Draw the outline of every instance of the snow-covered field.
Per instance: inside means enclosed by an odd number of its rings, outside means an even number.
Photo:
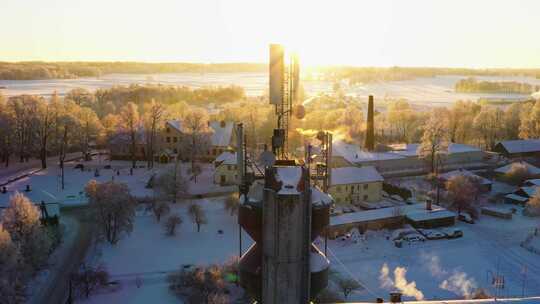
[[[104,75],[99,78],[91,78],[83,77],[76,79],[26,80],[0,80],[0,86],[7,87],[1,91],[3,95],[9,96],[23,94],[49,95],[55,91],[62,95],[72,89],[80,87],[93,91],[99,88],[109,88],[116,85],[147,84],[183,85],[195,88],[206,86],[238,85],[243,87],[249,96],[261,96],[268,87],[268,75],[264,73],[173,73],[171,74],[112,74]],[[346,93],[364,98],[371,94],[378,98],[405,99],[414,104],[427,105],[452,103],[458,100],[474,100],[485,98],[524,99],[527,95],[515,94],[486,94],[458,93],[454,92],[454,84],[467,76],[452,75],[429,78],[418,78],[413,80],[380,82],[344,88]],[[332,91],[332,83],[328,81],[304,81],[304,86],[307,93],[313,94]],[[515,81],[533,84],[540,84],[540,80],[529,77],[489,77],[477,76],[478,80],[499,81]]]
[[[153,190],[146,188],[147,183],[152,174],[158,174],[172,165],[163,165],[159,164],[152,170],[141,168],[134,170],[133,175],[130,175],[131,162],[126,161],[111,161],[98,158],[89,162],[82,162],[85,167],[84,171],[74,168],[75,162],[66,163],[65,174],[65,187],[62,191],[61,184],[60,170],[57,165],[52,164],[46,169],[12,183],[7,186],[8,194],[0,194],[0,207],[7,206],[10,196],[16,191],[22,192],[34,202],[59,203],[64,206],[86,204],[86,199],[84,192],[84,187],[89,180],[94,179],[101,182],[114,180],[128,184],[133,195],[138,196],[150,196],[154,194]],[[236,187],[223,187],[213,183],[213,176],[214,172],[212,164],[203,164],[201,173],[197,178],[197,183],[193,180],[188,180],[188,192],[193,195],[213,193],[223,193],[236,191]],[[186,163],[181,165],[183,176],[187,179],[189,178],[188,169],[190,165]],[[99,171],[99,177],[94,176],[96,167]],[[31,189],[30,193],[25,191],[27,184]],[[112,169],[104,169],[104,165],[110,165]],[[138,165],[146,164],[139,161]]]

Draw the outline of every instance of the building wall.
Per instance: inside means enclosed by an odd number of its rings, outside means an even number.
[[[159,132],[158,139],[159,144],[158,151],[154,151],[157,153],[160,150],[168,149],[174,153],[179,153],[177,151],[183,136],[185,136],[181,132],[176,129],[171,127],[166,123],[164,129]]]
[[[215,184],[224,185],[231,185],[238,184],[238,175],[237,166],[235,165],[230,165],[222,164],[215,168],[214,177],[214,182]]]
[[[380,201],[382,197],[381,193],[382,189],[382,182],[371,182],[369,183],[346,184],[344,185],[334,185],[329,188],[329,192],[334,199],[335,202],[339,204],[342,203],[350,203],[366,201],[369,202],[375,202]]]

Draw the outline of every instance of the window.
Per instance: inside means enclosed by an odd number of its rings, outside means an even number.
[[[166,137],[166,142],[169,143],[170,143],[171,140],[170,137]]]
[[[369,184],[364,184],[363,187],[364,189],[368,189]]]
[[[232,166],[231,165],[227,165],[227,168],[230,172],[232,170]]]
[[[364,195],[363,197],[364,201],[367,201],[368,199],[368,195]]]
[[[176,143],[177,143],[178,139],[177,137],[173,137],[173,142]]]
[[[338,191],[336,192],[341,192],[341,187],[339,186],[337,186],[336,190]]]
[[[173,151],[175,154],[178,153],[178,152],[177,148],[174,148]]]
[[[226,176],[225,175],[221,175],[220,178],[220,183],[223,184],[226,182]]]
[[[170,133],[170,128],[167,127],[166,129],[166,133]]]

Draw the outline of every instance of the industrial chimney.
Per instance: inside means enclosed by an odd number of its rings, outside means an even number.
[[[369,98],[368,108],[367,121],[366,135],[365,142],[365,148],[369,151],[373,151],[374,149],[375,144],[374,133],[374,100],[372,95],[370,95]]]

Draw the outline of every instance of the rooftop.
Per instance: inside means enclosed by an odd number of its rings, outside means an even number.
[[[516,162],[508,164],[504,166],[498,168],[494,170],[497,173],[505,174],[509,172],[512,167],[513,164],[521,164],[528,168],[529,173],[535,175],[540,174],[540,169],[524,161],[520,161],[522,162]]]
[[[224,122],[226,121],[210,121],[210,127],[213,131],[211,138],[211,144],[214,146],[220,146],[225,147],[231,144],[233,130],[234,128],[234,123],[230,121]]]
[[[540,139],[526,139],[522,140],[512,140],[502,141],[497,144],[497,145],[501,145],[508,153],[523,153],[540,151]]]
[[[364,167],[349,167],[333,168],[331,174],[331,185],[355,184],[381,181],[385,180],[383,178],[375,168],[371,166],[366,166]]]
[[[378,161],[394,159],[402,159],[405,157],[394,153],[384,152],[372,152],[361,149],[358,145],[354,144],[350,144],[340,140],[334,141],[332,147],[334,155],[342,157],[351,163]]]
[[[473,172],[463,169],[459,169],[457,170],[451,171],[440,175],[439,177],[444,180],[447,180],[453,177],[458,176],[464,176],[480,181],[481,184],[486,185],[492,184],[493,183],[489,180],[485,178],[475,174]]]
[[[401,144],[391,145],[392,149],[393,149],[392,153],[408,157],[414,157],[418,156],[417,150],[420,145],[419,143],[415,143],[411,144]],[[454,143],[450,143],[448,149],[449,154],[461,153],[472,152],[480,152],[482,149],[470,145]]]

